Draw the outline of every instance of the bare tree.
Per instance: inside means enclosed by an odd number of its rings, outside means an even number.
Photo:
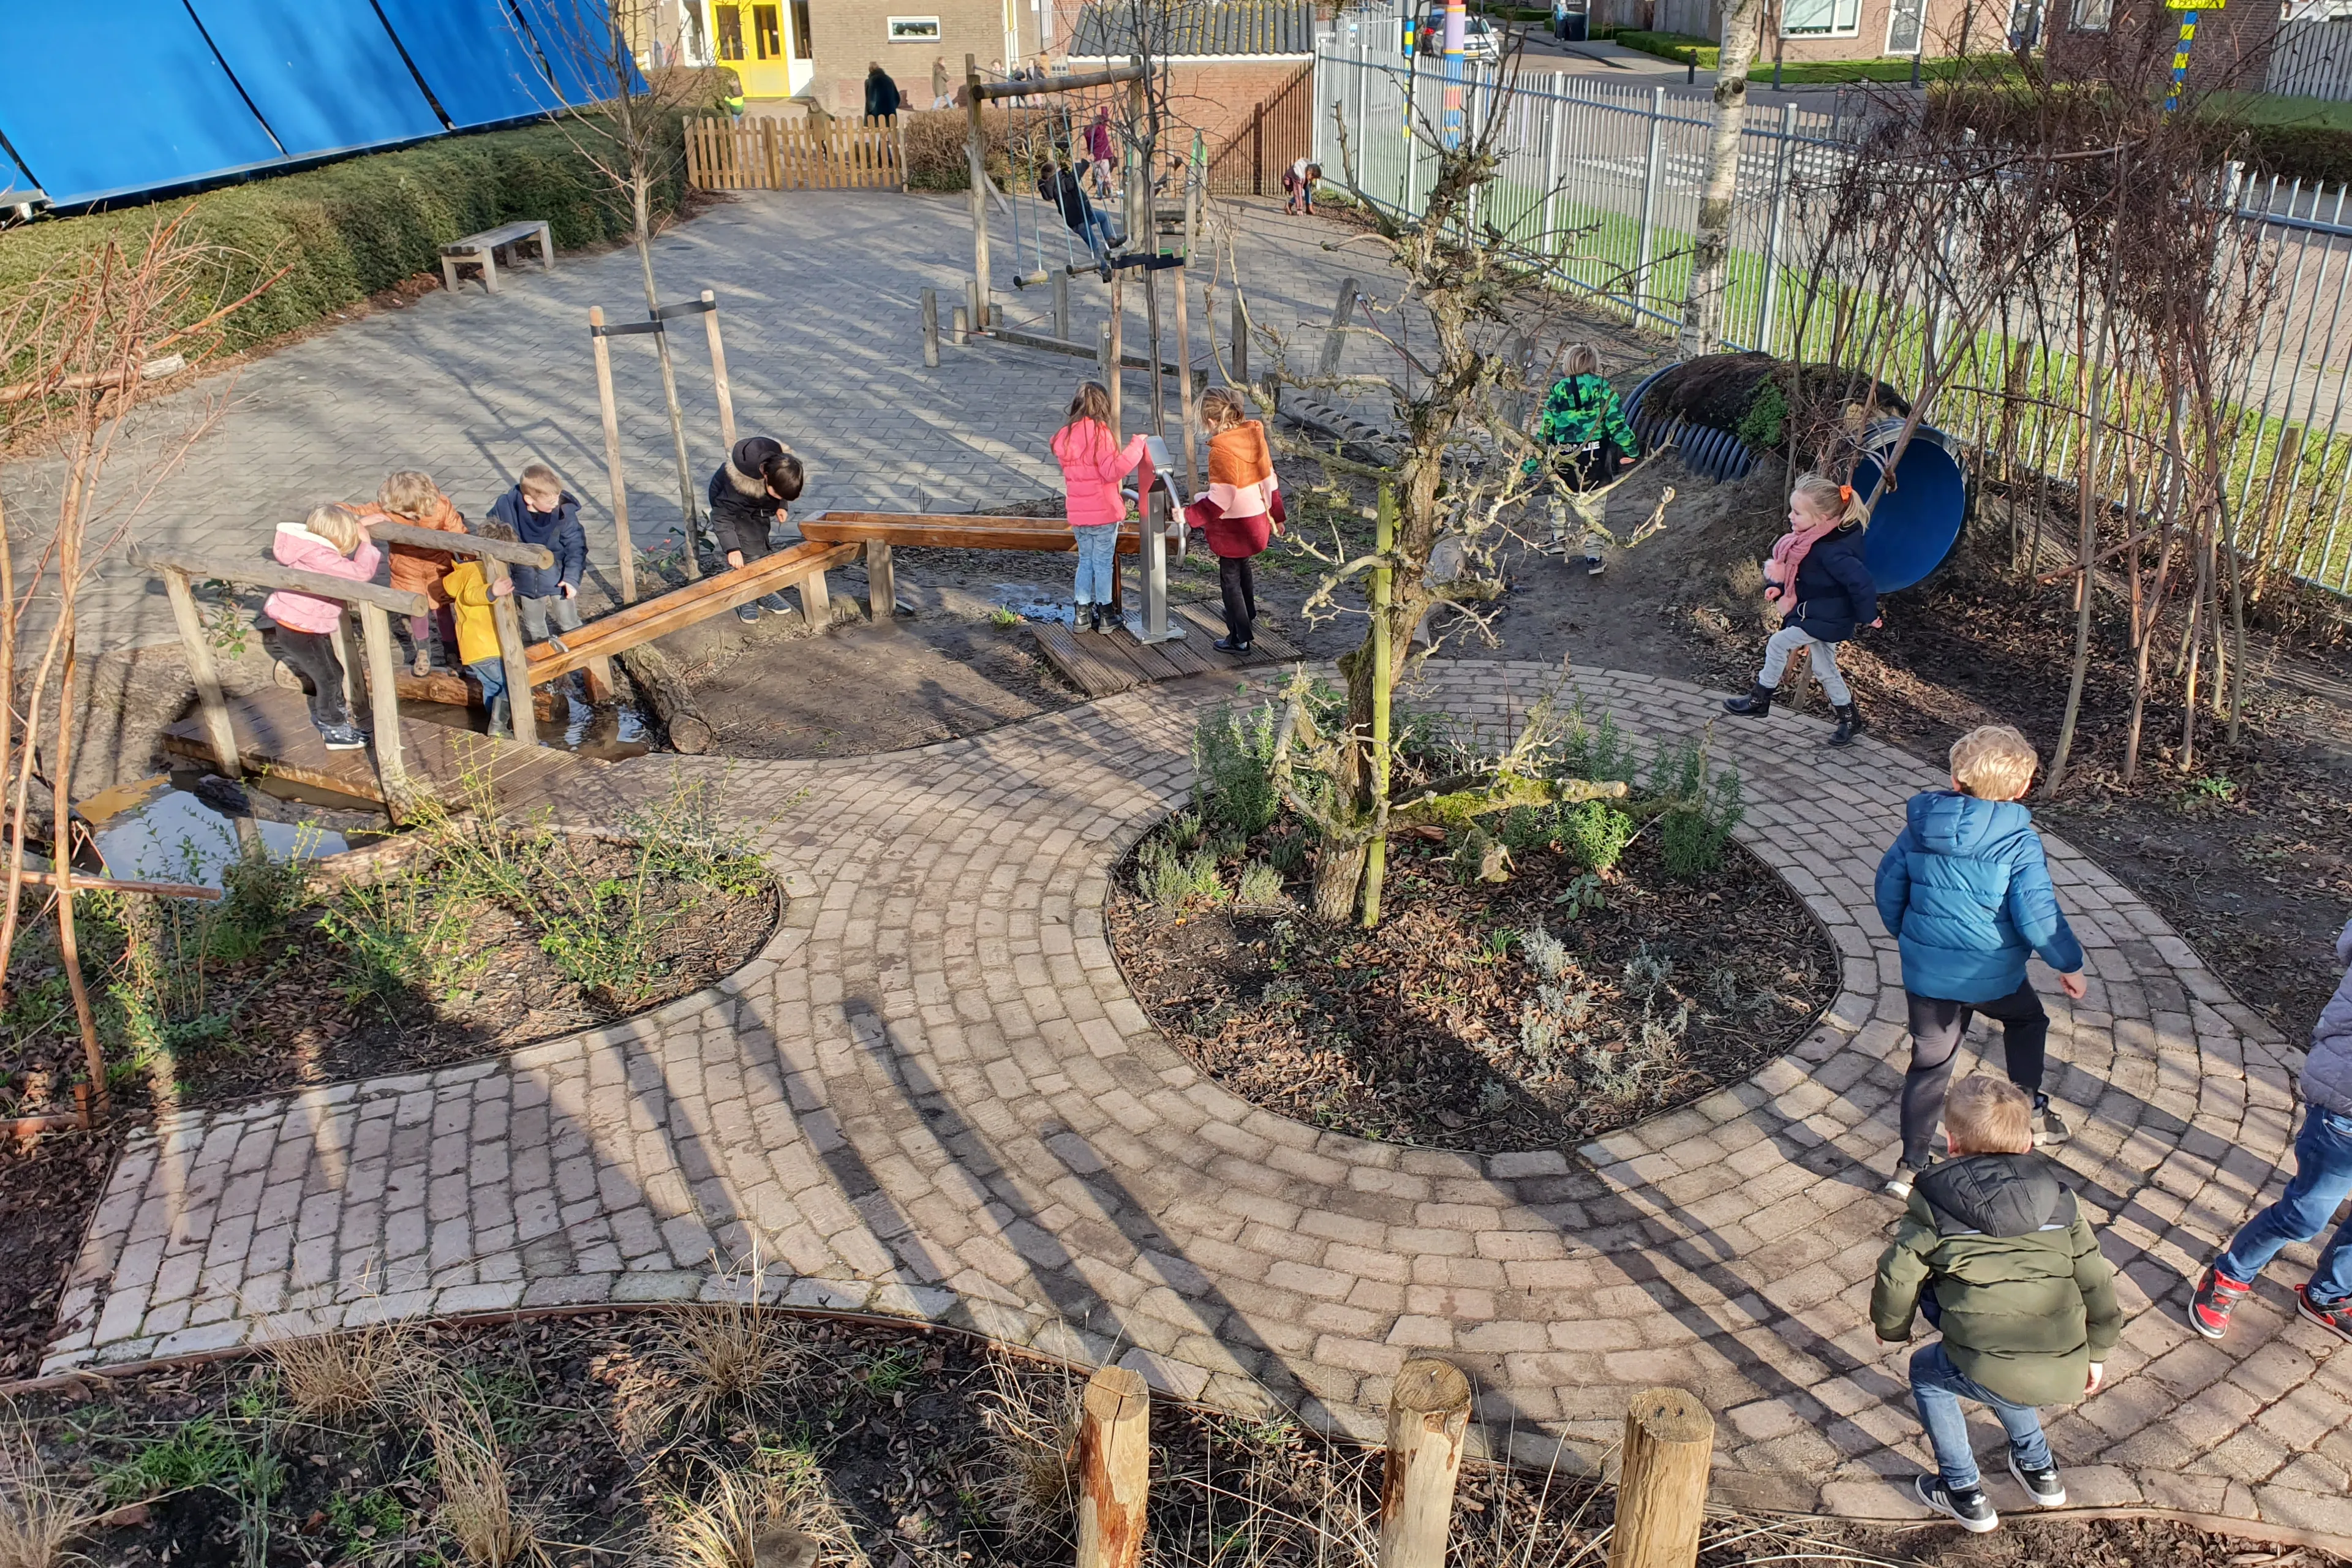
[[[1721,329],[1740,149],[1745,121],[1748,76],[1759,48],[1767,0],[1733,0],[1724,17],[1713,103],[1706,171],[1702,189],[1677,353],[1685,359],[1714,352]]]

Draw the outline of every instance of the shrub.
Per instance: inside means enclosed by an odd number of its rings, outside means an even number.
[[[159,330],[190,324],[249,290],[282,265],[291,269],[266,293],[220,323],[217,343],[226,353],[247,349],[306,327],[416,274],[436,271],[441,245],[520,217],[547,220],[558,248],[580,248],[628,235],[628,206],[574,145],[575,126],[544,124],[444,138],[420,145],[220,189],[194,198],[36,223],[0,237],[0,309],[111,238],[136,248],[153,227],[188,210],[187,233],[217,249],[217,276],[209,287],[189,291],[176,321],[159,323]],[[672,121],[673,169],[653,194],[657,213],[673,211],[683,187],[683,134]]]
[[[1214,903],[1223,902],[1226,894],[1213,848],[1202,848],[1186,855],[1164,841],[1147,844],[1139,856],[1139,879],[1144,894],[1159,908],[1170,913],[1180,912],[1195,900]]]
[[[1611,714],[1604,712],[1597,727],[1586,724],[1580,706],[1570,713],[1567,727],[1557,752],[1558,776],[1597,782],[1633,782],[1636,770],[1635,752]]]
[[[1236,902],[1244,906],[1260,907],[1277,905],[1284,901],[1283,878],[1270,864],[1254,863],[1243,870],[1235,894]]]
[[[928,191],[969,191],[969,162],[966,149],[970,122],[967,110],[954,109],[902,112],[909,187]],[[1009,176],[1012,117],[1009,110],[983,108],[982,118],[983,156],[990,174],[1002,186]]]
[[[1637,828],[1631,816],[1604,800],[1587,800],[1561,815],[1556,831],[1564,849],[1577,864],[1594,873],[1610,871],[1617,863]]]
[[[1272,826],[1280,805],[1271,772],[1276,718],[1271,703],[1243,715],[1223,705],[1198,721],[1193,743],[1196,809],[1246,839]]]
[[[1664,804],[1660,823],[1662,859],[1669,874],[1684,880],[1696,880],[1717,870],[1733,828],[1745,816],[1738,770],[1710,771],[1703,742],[1696,737],[1659,747],[1652,763],[1649,791]]]

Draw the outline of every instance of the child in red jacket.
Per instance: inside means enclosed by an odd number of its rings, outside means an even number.
[[[1121,447],[1114,438],[1109,424],[1110,411],[1108,389],[1098,382],[1084,382],[1070,404],[1065,426],[1056,432],[1050,444],[1065,475],[1066,519],[1076,540],[1076,605],[1089,631],[1099,632],[1113,594],[1118,533],[1128,506],[1119,482],[1138,467],[1145,454],[1145,438],[1139,432]]]
[[[1267,549],[1272,535],[1280,534],[1286,515],[1262,422],[1247,418],[1238,394],[1215,387],[1203,394],[1201,414],[1209,438],[1209,488],[1186,510],[1188,524],[1204,533],[1211,551],[1218,557],[1227,637],[1212,645],[1221,651],[1246,654],[1251,649],[1255,613],[1251,558]]]
[[[289,590],[278,590],[265,600],[264,612],[277,625],[276,638],[280,656],[309,685],[310,715],[328,751],[363,749],[367,738],[352,724],[344,696],[343,671],[334,647],[344,607],[341,602]],[[359,514],[342,505],[316,507],[301,523],[283,522],[276,530],[271,553],[281,565],[362,583],[372,581],[381,557]]]

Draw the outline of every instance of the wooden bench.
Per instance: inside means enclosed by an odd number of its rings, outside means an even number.
[[[550,225],[544,221],[523,220],[473,235],[442,247],[441,256],[446,288],[454,292],[457,288],[459,268],[470,266],[479,269],[486,292],[498,292],[496,253],[502,249],[509,251],[508,266],[516,266],[513,248],[527,241],[536,240],[542,270],[552,271],[553,252]]]

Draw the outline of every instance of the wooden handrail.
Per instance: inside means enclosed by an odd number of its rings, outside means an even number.
[[[367,524],[371,536],[376,540],[444,551],[456,555],[480,557],[509,563],[544,569],[554,565],[554,555],[544,546],[485,538],[478,534],[451,532],[372,518]]]
[[[355,605],[366,605],[400,615],[424,615],[431,610],[426,595],[292,568],[267,560],[202,555],[194,552],[148,548],[131,552],[133,563],[147,570],[180,572],[191,577],[299,593]]]

